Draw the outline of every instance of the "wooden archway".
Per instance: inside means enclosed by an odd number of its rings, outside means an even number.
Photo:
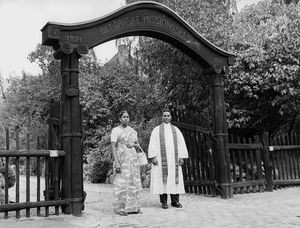
[[[224,91],[223,78],[229,66],[234,64],[234,56],[210,43],[173,11],[164,5],[155,2],[145,1],[127,5],[104,17],[82,23],[68,24],[48,22],[42,29],[42,44],[54,47],[54,57],[61,60],[62,91],[61,96],[61,128],[62,148],[67,154],[64,165],[63,192],[63,197],[68,199],[81,197],[83,192],[82,165],[82,154],[80,146],[81,133],[78,79],[79,68],[78,70],[79,59],[82,55],[87,54],[89,49],[108,41],[122,37],[139,35],[153,37],[164,41],[173,45],[188,55],[200,64],[203,68],[205,73],[210,76],[211,100],[211,110],[213,125],[213,132],[216,139],[214,147],[217,171],[217,182],[221,190],[223,198],[227,198],[232,197],[229,173],[228,153],[228,139],[224,97]],[[75,201],[71,206],[67,207],[64,212],[76,215],[81,214],[81,204]]]

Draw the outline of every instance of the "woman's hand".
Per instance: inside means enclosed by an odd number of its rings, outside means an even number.
[[[121,173],[121,169],[120,164],[121,163],[117,162],[115,164],[115,172],[117,173]]]
[[[133,143],[128,143],[127,142],[126,147],[130,149],[135,146],[134,145]]]
[[[133,146],[136,150],[137,149],[139,148],[139,144],[137,143],[128,143],[126,144],[127,148],[132,148]]]

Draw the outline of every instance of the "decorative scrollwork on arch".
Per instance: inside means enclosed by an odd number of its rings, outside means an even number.
[[[73,45],[71,43],[67,42],[63,42],[60,46],[63,53],[66,54],[71,54],[73,51]]]
[[[54,53],[54,58],[56,59],[60,59],[65,55],[67,55],[73,53],[75,50],[77,53],[80,57],[88,53],[89,49],[88,48],[86,45],[80,45],[78,46],[68,42],[64,41],[65,42],[60,43],[56,49]]]
[[[88,48],[86,45],[80,45],[78,46],[77,46],[76,50],[79,55],[82,56],[88,54],[89,49]]]

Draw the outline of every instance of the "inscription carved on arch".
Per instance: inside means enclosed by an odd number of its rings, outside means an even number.
[[[128,13],[124,15],[120,16],[120,18],[104,23],[97,28],[100,32],[100,36],[106,36],[113,35],[117,33],[121,30],[132,30],[134,29],[155,30],[168,33],[169,34],[180,39],[187,44],[195,48],[200,48],[201,44],[189,31],[173,19],[164,14],[157,12],[153,10],[140,10],[132,14]]]
[[[118,38],[137,35],[148,36],[160,39],[173,45],[181,50],[199,62],[199,64],[206,68],[212,68],[219,71],[229,66],[234,64],[234,55],[223,50],[213,45],[190,26],[180,17],[173,11],[166,7],[158,3],[152,2],[138,2],[126,6],[105,17],[84,23],[72,24],[69,25],[56,23],[47,23],[42,30],[43,34],[43,44],[55,47],[59,43],[66,42],[72,44],[72,47],[76,49],[78,53],[87,53],[82,47],[86,46],[89,49],[108,41]]]

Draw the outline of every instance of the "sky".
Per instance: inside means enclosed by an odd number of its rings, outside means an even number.
[[[35,63],[31,63],[27,58],[30,52],[34,51],[36,47],[42,40],[42,34],[40,30],[48,21],[66,23],[73,23],[87,21],[104,16],[121,7],[125,4],[125,0],[38,0],[0,0],[0,27],[1,31],[0,40],[0,73],[3,78],[7,78],[11,75],[16,76],[20,76],[22,71],[34,74],[40,73],[40,69]],[[95,47],[94,49],[98,59],[103,63],[110,59],[117,51],[114,40]],[[260,0],[237,0],[237,4],[238,10],[248,4],[255,3]]]
[[[0,0],[0,27],[1,31],[0,40],[0,73],[3,78],[7,78],[10,74],[19,76],[23,70],[35,74],[41,72],[36,64],[30,62],[27,58],[28,54],[36,49],[37,44],[42,42],[42,34],[40,30],[48,21],[66,23],[73,23],[86,21],[101,17],[123,6],[125,1],[121,0],[35,0]],[[112,57],[116,52],[115,42],[113,41],[97,46],[94,50],[97,52],[97,57],[103,62]]]

